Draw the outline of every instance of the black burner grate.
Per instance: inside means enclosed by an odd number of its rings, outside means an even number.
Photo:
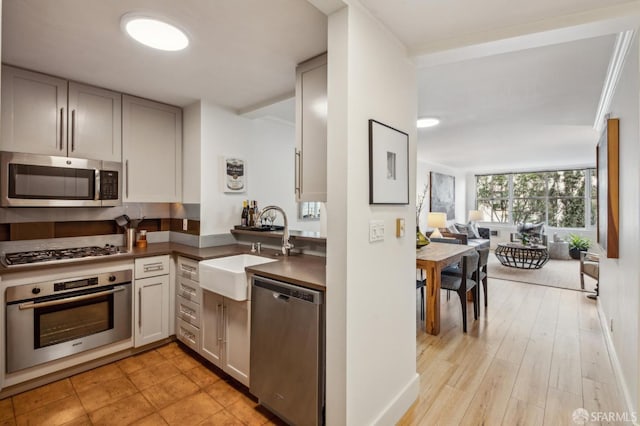
[[[11,253],[6,254],[4,260],[6,265],[10,266],[60,260],[73,259],[111,255],[119,253],[118,248],[112,245],[108,245],[103,247],[94,246],[73,248],[57,249],[41,250],[21,252]]]

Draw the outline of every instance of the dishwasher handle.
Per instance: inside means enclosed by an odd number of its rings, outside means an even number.
[[[290,297],[286,295],[275,292],[272,294],[274,299],[285,302],[288,302],[290,299]]]
[[[292,284],[291,284],[255,275],[252,278],[252,284],[254,287],[261,288],[274,292],[274,298],[290,301],[290,299],[294,299],[300,302],[304,302],[317,305],[322,305],[324,302],[324,296],[323,292]]]

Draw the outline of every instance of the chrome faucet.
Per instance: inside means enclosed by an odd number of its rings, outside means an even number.
[[[284,226],[282,242],[282,254],[288,256],[290,253],[290,251],[294,246],[289,240],[290,237],[288,227],[288,220],[285,211],[280,207],[274,205],[270,205],[263,208],[260,212],[256,220],[257,223],[259,223],[262,216],[266,211],[271,210],[275,210],[281,213],[283,217],[284,221]]]

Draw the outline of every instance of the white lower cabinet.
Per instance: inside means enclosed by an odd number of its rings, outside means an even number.
[[[138,347],[169,337],[170,297],[169,256],[157,256],[148,258],[136,259],[135,264],[134,299],[134,346]]]
[[[201,355],[242,383],[249,386],[250,336],[250,301],[235,301],[224,297],[215,293],[204,290],[202,294],[202,319],[201,328],[202,344]]]
[[[198,262],[188,258],[182,257],[178,257],[177,261],[176,286],[176,338],[196,352],[201,353],[201,330],[200,330],[202,319],[201,313],[202,299],[202,291],[198,282]]]

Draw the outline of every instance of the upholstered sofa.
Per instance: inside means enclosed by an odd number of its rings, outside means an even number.
[[[469,225],[456,224],[452,227],[448,227],[446,231],[441,231],[444,238],[455,238],[459,240],[461,244],[472,246],[477,249],[482,248],[490,248],[490,229],[479,227],[477,229],[478,233],[481,238],[472,237],[468,230]],[[458,232],[450,232],[455,229]],[[467,230],[461,227],[467,227]]]

